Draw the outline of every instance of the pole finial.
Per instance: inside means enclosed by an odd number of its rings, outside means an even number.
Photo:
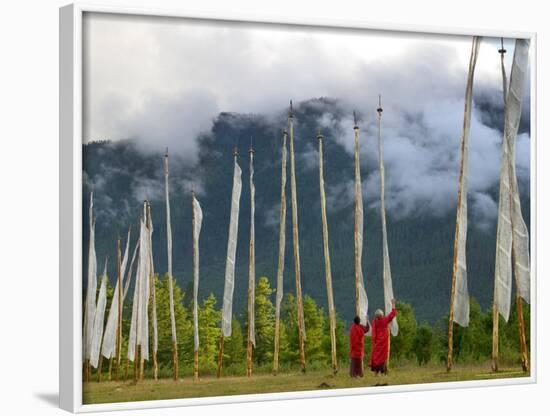
[[[233,154],[234,158],[237,158],[239,153],[238,151],[238,147],[236,145],[233,149]]]
[[[290,100],[290,104],[288,116],[289,118],[293,118],[293,107],[292,100]]]
[[[504,47],[503,39],[501,36],[501,48],[497,51],[502,55],[503,55],[507,52],[505,48]]]
[[[318,141],[319,140],[323,140],[324,137],[321,132],[319,128],[317,136]]]
[[[379,100],[377,111],[380,117],[383,110],[381,103],[381,94],[379,94],[379,95],[378,99],[379,98],[378,102]]]

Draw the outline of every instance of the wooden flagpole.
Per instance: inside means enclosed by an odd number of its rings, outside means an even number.
[[[284,129],[283,136],[282,151],[281,174],[281,199],[280,212],[279,235],[279,251],[277,277],[277,292],[275,324],[274,346],[273,367],[273,375],[277,374],[279,366],[280,331],[280,302],[278,298],[283,289],[283,284],[284,262],[286,238],[286,169],[287,158],[286,153],[287,131]]]
[[[100,348],[99,358],[99,362],[97,370],[97,382],[101,382],[102,368],[103,361],[102,348]]]
[[[167,236],[168,266],[169,291],[170,305],[170,313],[172,336],[172,352],[173,374],[173,378],[176,382],[179,377],[179,363],[177,346],[176,329],[175,316],[174,312],[173,289],[172,262],[172,252],[171,254],[172,247],[171,222],[169,198],[169,164],[168,147],[165,154],[164,163],[165,189],[166,205]]]
[[[219,345],[218,357],[217,370],[217,378],[220,378],[222,374],[223,361],[224,343],[223,328],[221,328],[221,331]],[[238,155],[238,149],[235,145],[235,147],[233,150],[233,154],[234,162],[236,163]]]
[[[323,240],[325,267],[325,273],[327,290],[328,306],[330,328],[331,350],[332,369],[334,374],[338,373],[338,368],[336,350],[336,326],[335,311],[333,295],[331,268],[330,260],[328,228],[324,182],[323,144],[323,135],[319,132],[317,136],[319,147],[319,176],[320,190],[321,212],[322,222]]]
[[[254,258],[255,254],[254,249],[254,236],[253,232],[254,222],[253,212],[251,218],[251,229],[249,245],[249,259],[248,282],[248,319],[247,352],[247,375],[249,378],[252,374],[253,358],[253,348],[251,324],[254,319],[254,286],[255,282]],[[254,151],[251,145],[249,151],[250,163],[251,207],[251,211],[254,204],[254,197],[252,193],[253,179],[253,163]]]
[[[302,372],[306,372],[305,349],[305,334],[303,308],[301,281],[299,242],[297,204],[297,196],[295,170],[294,141],[293,126],[293,114],[292,101],[290,101],[290,107],[288,117],[290,140],[290,160],[291,164],[290,168],[291,178],[291,198],[292,214],[293,236],[293,243],[295,270],[297,310],[299,341],[300,360]]]
[[[459,180],[458,199],[459,203],[457,205],[457,219],[455,227],[454,253],[453,258],[453,270],[451,286],[450,306],[448,324],[448,344],[447,363],[446,367],[448,373],[452,367],[453,341],[454,310],[454,304],[456,288],[456,278],[458,266],[457,260],[458,250],[458,244],[460,228],[460,224],[459,219],[461,214],[462,184],[462,180]],[[461,162],[460,173],[460,178],[462,178],[464,173],[464,166]],[[464,141],[461,146],[461,153],[464,157]]]
[[[512,242],[512,273],[514,273],[516,288],[516,303],[518,319],[518,323],[520,350],[520,355],[523,371],[527,373],[529,366],[527,353],[525,327],[523,315],[523,301],[518,291],[519,285],[519,280],[518,275],[515,271],[516,257],[516,253]],[[514,241],[515,237],[513,217],[514,207],[514,196],[517,192],[514,188],[513,172],[511,168],[511,163],[508,163],[510,191],[510,217],[512,232],[512,241]],[[501,38],[501,48],[499,52],[501,56],[501,64],[503,79],[503,90],[505,106],[505,112],[506,110],[507,94],[508,96],[506,74],[504,64],[504,55],[506,51],[503,44],[503,38]],[[507,144],[508,152],[507,152],[509,158],[510,156],[510,143]],[[502,140],[506,140],[505,136]]]
[[[151,248],[151,254],[150,259],[151,263],[149,280],[151,297],[151,302],[152,314],[153,322],[156,323],[156,295],[155,278],[153,268],[152,246]],[[154,332],[152,339],[153,343],[152,350],[153,372],[153,376],[154,380],[158,380],[158,367],[157,354],[155,342],[156,337]],[[151,206],[149,202],[147,202],[147,228],[150,234],[151,233],[152,227],[152,223]],[[153,331],[155,331],[155,326],[153,326]]]
[[[193,188],[192,193],[192,210],[191,208],[192,214],[192,236],[193,258],[193,275],[197,269],[196,258],[195,254],[197,249],[195,235],[195,224],[196,220],[195,215],[195,206],[194,202],[195,198],[195,192]],[[199,374],[199,358],[198,349],[194,349],[194,380],[198,382]]]
[[[453,261],[453,266],[448,327],[448,348],[446,369],[448,373],[452,367],[453,343],[454,310],[455,304],[456,284],[458,269],[458,254],[461,217],[462,215],[462,200],[468,196],[463,194],[464,169],[466,154],[466,148],[467,134],[469,134],[469,123],[470,125],[469,115],[471,111],[471,106],[473,82],[474,73],[480,39],[479,37],[474,36],[472,43],[472,48],[470,58],[467,84],[465,98],[465,107],[463,128],[460,149],[460,168],[456,218]]]
[[[112,355],[109,359],[108,376],[108,381],[111,381],[112,379],[112,365],[113,359]]]
[[[499,343],[499,314],[496,301],[497,297],[497,283],[495,279],[492,310],[493,318],[492,322],[493,326],[492,331],[492,371],[497,373],[498,369]],[[503,83],[503,90],[504,112],[506,109],[507,83],[504,62],[504,55],[506,51],[503,44],[503,40],[501,37],[501,47],[498,51],[501,58],[501,68]],[[512,239],[513,237],[513,228],[512,230]],[[505,140],[504,135],[502,140]],[[512,211],[510,213],[512,217]]]
[[[217,374],[217,378],[220,378],[222,373],[223,356],[224,350],[224,341],[223,330],[220,336],[219,346],[218,359]]]
[[[118,310],[117,323],[116,346],[116,357],[115,380],[119,381],[121,349],[122,337],[122,291],[121,260],[120,237],[117,243],[117,264],[118,298]],[[109,370],[109,379],[111,378],[112,356],[112,352],[111,355]]]
[[[355,211],[354,234],[354,248],[355,270],[355,314],[360,317],[361,313],[360,308],[360,260],[359,248],[357,243],[359,230],[358,228],[359,218],[359,195],[356,188],[355,193]],[[357,124],[356,116],[354,111],[354,144],[355,172],[356,179],[360,172],[359,155],[359,128]]]

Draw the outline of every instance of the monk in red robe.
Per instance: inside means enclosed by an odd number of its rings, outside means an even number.
[[[366,318],[366,325],[361,325],[360,318],[356,316],[350,330],[350,377],[363,377],[363,368],[364,346],[364,339],[365,335],[369,330],[368,315]]]
[[[372,347],[371,354],[368,365],[375,374],[376,375],[383,374],[387,374],[387,362],[389,350],[389,330],[388,326],[396,315],[395,300],[392,300],[392,310],[386,317],[381,310],[377,310],[375,314],[375,318],[372,323]]]

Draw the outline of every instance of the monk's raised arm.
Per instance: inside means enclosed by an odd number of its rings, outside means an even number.
[[[395,306],[393,306],[392,311],[387,315],[385,319],[387,323],[391,322],[391,320],[393,320],[396,315],[396,311],[397,313]]]
[[[363,326],[363,325],[361,326],[365,334],[369,331],[370,327],[370,325],[367,319],[366,323],[367,324]]]

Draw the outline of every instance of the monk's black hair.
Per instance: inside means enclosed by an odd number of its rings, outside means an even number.
[[[354,319],[354,323],[356,324],[360,324],[360,320],[359,316],[355,316]]]

